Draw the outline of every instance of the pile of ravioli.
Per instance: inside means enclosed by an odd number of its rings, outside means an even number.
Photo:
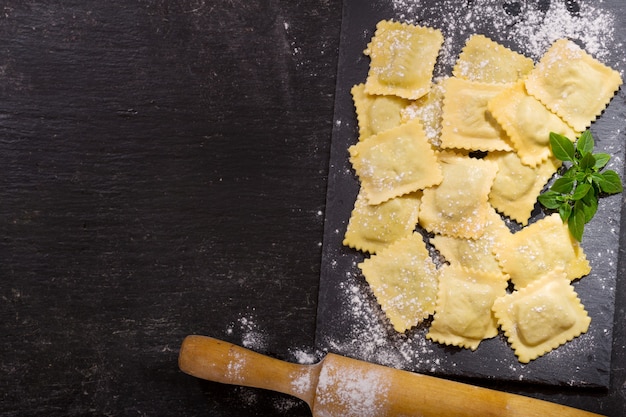
[[[476,350],[482,340],[497,336],[501,328],[520,363],[530,362],[587,331],[591,320],[570,282],[588,275],[591,268],[583,250],[556,213],[529,223],[538,195],[560,166],[549,146],[549,132],[555,132],[575,140],[604,110],[622,83],[619,73],[596,60],[570,40],[561,39],[554,42],[537,62],[482,35],[470,35],[458,56],[451,75],[434,79],[434,68],[445,38],[438,29],[385,20],[380,21],[364,53],[371,59],[366,81],[351,88],[359,126],[359,141],[349,148],[349,158],[360,185],[342,244],[371,255],[358,265],[389,322],[401,334],[432,317],[426,337],[434,342]],[[426,243],[436,249],[446,262],[435,262]],[[514,233],[504,220],[520,224]]]

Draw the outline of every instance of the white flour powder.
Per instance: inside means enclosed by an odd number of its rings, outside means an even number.
[[[236,329],[240,334],[242,339],[241,344],[247,348],[259,352],[265,350],[267,343],[267,336],[263,330],[259,328],[252,313],[247,315],[241,315],[237,321],[237,324],[231,324],[226,331],[229,335],[234,334]]]
[[[501,0],[468,0],[464,2],[452,0],[428,1],[422,0],[390,0],[398,20],[439,28],[447,38],[441,54],[441,64],[452,66],[459,52],[453,45],[462,45],[469,35],[476,33],[497,36],[518,46],[518,51],[536,60],[540,57],[553,42],[560,38],[569,38],[577,42],[591,55],[601,60],[608,57],[612,50],[622,45],[615,45],[614,35],[615,29],[615,16],[599,7],[604,1],[584,2],[548,1],[529,2],[525,1],[502,2]]]
[[[385,408],[391,383],[385,375],[377,369],[340,366],[335,366],[333,362],[328,362],[322,369],[319,378],[315,409],[316,415],[323,417],[336,417],[340,411],[343,417],[374,417],[386,415]]]

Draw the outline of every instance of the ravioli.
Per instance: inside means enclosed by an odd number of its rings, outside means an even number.
[[[450,152],[440,152],[438,157],[443,173],[443,179],[439,185],[424,189],[423,194],[419,222],[427,231],[448,236],[463,238],[478,238],[484,233],[487,223],[487,216],[490,209],[488,201],[488,195],[494,180],[498,167],[495,163],[475,158],[471,158]]]
[[[505,132],[491,114],[488,109],[488,104],[490,100],[507,88],[509,84],[494,84],[477,82],[451,77],[446,80],[444,85],[445,93],[443,104],[441,138],[441,147],[480,151],[512,150]]]
[[[498,334],[498,327],[497,322],[491,311],[495,299],[506,294],[507,280],[500,273],[489,272],[455,266],[445,266],[441,267],[437,303],[433,321],[426,336],[427,338],[439,343],[467,348],[475,350],[482,340],[494,337]]]
[[[410,101],[395,96],[377,95],[372,95],[365,93],[365,84],[359,84],[354,86],[351,90],[356,111],[359,130],[359,140],[363,140],[371,136],[398,126],[402,123],[402,110],[410,104]]]
[[[596,60],[566,38],[554,42],[538,63],[482,35],[469,36],[450,74],[433,79],[435,63],[444,40],[440,30],[383,19],[363,53],[371,59],[366,79],[351,90],[358,121],[359,141],[349,148],[350,161],[361,187],[347,226],[342,244],[371,255],[358,266],[394,331],[404,333],[434,316],[426,337],[434,342],[474,350],[486,339],[496,336],[500,326],[520,362],[527,363],[587,331],[590,321],[571,283],[592,271],[585,254],[557,213],[533,222],[538,195],[562,164],[552,154],[549,141],[551,131],[575,139],[602,113],[622,82],[620,74]]]
[[[563,119],[576,131],[583,132],[596,118],[602,112],[622,83],[621,75],[616,71],[604,65],[588,54],[572,41],[567,39],[559,39],[551,46],[528,76],[526,86],[529,93],[537,98],[552,111]]]
[[[578,137],[578,132],[574,131],[568,124],[542,104],[539,100],[527,93],[524,81],[520,81],[497,95],[488,104],[488,108],[495,119],[507,134],[511,144],[523,163],[532,167],[537,167],[553,155],[549,143],[549,136],[552,131],[570,138]]]
[[[468,39],[454,66],[453,73],[454,76],[472,81],[486,82],[491,83],[508,83],[516,81],[526,76],[534,68],[534,61],[530,58],[509,49],[483,35],[473,34]]]
[[[430,239],[430,243],[434,246],[450,265],[471,268],[492,273],[496,273],[505,276],[493,252],[493,246],[502,236],[510,233],[509,229],[500,216],[493,208],[490,208],[487,214],[484,233],[478,238],[473,239],[459,238],[441,235],[435,235]]]
[[[566,273],[561,267],[548,272],[524,288],[509,295],[505,295],[495,300],[493,307],[493,311],[509,342],[520,362],[527,363],[547,353],[587,331],[591,321],[588,315],[571,285]]]
[[[350,160],[356,173],[367,196],[369,204],[379,204],[392,198],[420,190],[440,183],[443,178],[436,155],[425,135],[421,124],[417,119],[371,137],[354,145],[349,148]]]
[[[582,248],[576,240],[571,236],[567,224],[563,223],[558,213],[554,213],[528,226],[517,232],[500,238],[494,246],[494,251],[500,265],[505,273],[509,274],[511,281],[518,290],[523,288],[541,276],[557,268],[564,268],[567,277],[571,280],[583,277],[591,271],[590,265]]]
[[[536,167],[525,166],[515,152],[491,152],[484,159],[497,163],[499,168],[489,195],[489,201],[495,209],[514,220],[523,225],[527,225],[541,191],[548,181],[556,172],[561,165],[560,161],[552,156]]]
[[[441,30],[398,22],[383,20],[378,23],[373,37],[363,53],[371,58],[368,74],[365,85],[366,92],[373,94],[394,95],[413,100],[420,98],[429,92],[434,69],[435,63],[444,40]]]
[[[399,240],[370,258],[360,263],[359,267],[372,290],[378,302],[395,330],[401,333],[417,325],[434,313],[437,295],[438,283],[438,271],[430,256],[422,237],[420,233],[414,233],[409,236]]]
[[[394,198],[377,205],[368,204],[365,192],[361,189],[357,197],[348,225],[343,244],[350,247],[366,252],[375,253],[383,249],[393,242],[412,233],[417,225],[421,198],[421,193],[417,192]]]

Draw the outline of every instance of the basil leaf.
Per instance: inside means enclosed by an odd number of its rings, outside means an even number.
[[[594,140],[590,131],[586,130],[582,134],[577,141],[576,148],[580,155],[584,156],[592,152],[594,147]]]
[[[570,166],[568,169],[561,173],[562,178],[563,177],[574,178],[577,172],[576,168],[574,166]]]
[[[581,199],[586,196],[592,187],[592,185],[587,183],[579,183],[576,187],[571,197],[572,200],[576,201]]]
[[[572,207],[569,203],[565,202],[559,206],[559,214],[563,222],[567,222],[570,216],[572,211]]]
[[[574,179],[579,182],[586,182],[587,178],[587,174],[583,171],[577,171],[575,175],[574,174]]]
[[[562,161],[568,161],[575,162],[575,148],[573,143],[566,137],[557,133],[551,132],[549,137],[550,143],[554,156],[558,159]]]
[[[574,205],[572,212],[568,219],[568,227],[570,232],[574,238],[578,241],[582,241],[582,237],[584,232],[585,218],[584,211],[578,205]]]
[[[605,153],[596,153],[595,155],[594,153],[595,160],[596,160],[594,168],[599,171],[600,170],[606,166],[610,159],[611,158],[609,154]]]
[[[548,191],[538,196],[538,200],[543,206],[549,209],[558,209],[562,202],[562,199],[560,198],[561,194],[553,191]]]
[[[598,200],[601,195],[618,193],[623,191],[623,187],[620,177],[615,171],[609,170],[601,172],[609,162],[611,156],[606,153],[593,154],[594,142],[591,131],[584,131],[575,143],[563,135],[551,132],[549,138],[553,156],[563,162],[571,162],[571,164],[564,164],[558,172],[562,175],[554,181],[549,189],[544,191],[538,198],[539,202],[549,210],[558,210],[561,219],[568,224],[569,231],[576,240],[581,241],[584,229],[584,225],[592,219],[598,210]]]
[[[583,170],[592,169],[595,167],[596,161],[595,157],[592,153],[588,152],[589,153],[585,153],[579,163],[579,169]]]
[[[575,183],[575,179],[571,178],[561,177],[554,181],[550,189],[551,190],[558,193],[567,194],[571,193],[574,188]]]
[[[582,206],[583,212],[585,216],[585,223],[589,222],[594,216],[597,211],[598,207],[598,199],[593,188],[592,187],[585,197],[581,199]]]
[[[598,185],[599,185],[602,192],[609,194],[615,194],[623,191],[623,187],[619,176],[614,170],[608,170],[601,173],[602,180],[598,181]]]

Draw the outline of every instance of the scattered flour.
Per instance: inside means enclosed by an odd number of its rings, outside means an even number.
[[[242,315],[238,318],[237,323],[230,324],[226,331],[227,335],[232,335],[237,331],[241,336],[241,345],[249,349],[259,352],[265,351],[267,344],[267,334],[261,329],[260,329],[255,320],[255,318],[252,314]]]
[[[300,364],[314,364],[320,360],[320,352],[314,352],[306,351],[299,349],[291,349],[290,352],[294,359],[294,362]]]
[[[623,46],[615,44],[615,35],[616,17],[601,7],[603,1],[580,3],[575,1],[557,1],[543,0],[535,2],[517,1],[503,2],[499,0],[469,0],[462,2],[455,0],[428,1],[422,0],[390,0],[397,19],[412,23],[435,27],[442,30],[446,39],[440,58],[441,64],[448,69],[453,65],[459,52],[454,45],[462,45],[471,34],[481,33],[503,43],[514,43],[518,51],[534,59],[538,59],[554,41],[560,38],[569,38],[578,43],[590,54],[600,60],[606,59],[614,50]]]

